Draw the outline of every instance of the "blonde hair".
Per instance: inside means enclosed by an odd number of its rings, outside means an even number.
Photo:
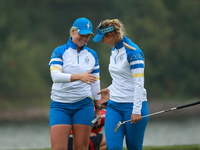
[[[115,31],[111,31],[114,32],[121,38],[119,39],[123,39],[123,37],[126,33],[125,34],[125,29],[123,24],[119,19],[115,19],[109,20],[111,19],[106,19],[107,20],[103,20],[101,23],[100,27],[98,28],[102,29],[100,28],[105,28],[110,26],[114,26],[115,27]]]
[[[72,34],[72,30],[76,30],[77,32],[77,27],[72,26],[69,32],[71,38],[73,35]]]

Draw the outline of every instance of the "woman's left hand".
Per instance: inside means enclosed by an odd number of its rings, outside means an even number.
[[[131,117],[131,123],[135,123],[141,120],[141,115],[139,114],[132,114]]]
[[[104,89],[101,90],[101,91],[97,93],[98,95],[101,94],[101,97],[99,103],[100,101],[100,104],[106,103],[109,99],[110,95],[110,90],[106,88]]]

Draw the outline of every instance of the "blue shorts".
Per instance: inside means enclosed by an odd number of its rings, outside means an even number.
[[[82,100],[74,103],[65,103],[57,102],[52,100],[51,102],[49,115],[49,119],[50,127],[54,125],[64,124],[68,125],[77,124],[89,125],[93,126],[93,124],[91,122],[94,118],[95,117],[92,99],[86,98]]]

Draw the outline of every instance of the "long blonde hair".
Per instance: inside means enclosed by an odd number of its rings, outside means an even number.
[[[114,26],[115,27],[115,31],[111,31],[114,32],[118,35],[120,39],[123,39],[123,37],[126,33],[125,34],[125,29],[123,24],[119,19],[115,19],[109,20],[111,19],[106,19],[107,20],[103,20],[101,23],[100,27],[98,28],[102,29],[100,28],[105,28],[110,26]]]

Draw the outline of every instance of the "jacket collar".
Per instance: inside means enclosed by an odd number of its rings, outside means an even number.
[[[124,34],[122,41],[121,39],[118,43],[115,44],[115,48],[118,49],[120,49],[124,46],[123,43],[124,42],[128,39],[127,38]]]
[[[72,49],[76,49],[77,51],[77,44],[73,42],[72,41],[72,37],[70,37],[67,43],[67,45],[69,45]],[[84,44],[81,50],[83,50],[85,48],[86,44]]]

